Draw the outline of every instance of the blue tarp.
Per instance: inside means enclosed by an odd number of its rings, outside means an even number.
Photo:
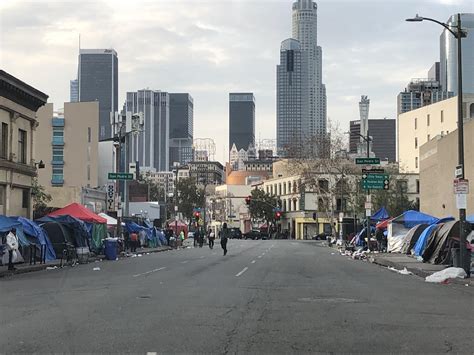
[[[405,212],[401,215],[392,220],[391,223],[403,224],[408,229],[420,224],[431,224],[435,223],[439,221],[439,219],[430,215],[421,212],[410,210]]]
[[[363,246],[366,244],[365,239],[367,235],[367,228],[365,227],[356,235],[355,244],[357,246]],[[375,233],[375,228],[371,226],[371,232],[374,233]]]
[[[46,261],[51,261],[56,259],[56,255],[54,251],[53,247],[44,229],[39,226],[34,222],[30,220],[23,217],[14,217],[14,219],[21,223],[23,230],[24,234],[32,237],[38,240],[38,244],[46,246],[46,253],[45,257]]]
[[[91,235],[88,230],[87,225],[82,221],[78,219],[68,215],[62,215],[60,216],[47,216],[40,218],[42,219],[37,220],[40,225],[44,223],[50,222],[54,222],[66,225],[70,227],[74,232],[74,234],[78,247],[85,247],[90,245],[91,241]]]
[[[467,220],[469,223],[474,224],[474,215],[469,215],[471,216],[467,216]]]
[[[438,220],[436,223],[437,224],[445,223],[451,221],[455,221],[456,219],[454,217],[450,216],[449,217],[445,217]]]
[[[381,207],[380,209],[371,216],[371,220],[380,221],[384,220],[389,218],[389,215],[385,207]]]
[[[426,246],[427,241],[433,230],[438,227],[438,224],[432,224],[426,228],[425,229],[421,234],[418,239],[414,247],[414,251],[416,256],[421,256]]]
[[[24,234],[22,224],[19,222],[14,218],[1,215],[0,216],[0,233],[7,233],[11,231],[11,229],[15,228],[16,230],[16,234],[20,246],[26,246],[30,245],[29,241],[27,239]]]

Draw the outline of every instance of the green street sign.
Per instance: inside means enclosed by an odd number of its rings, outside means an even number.
[[[380,164],[380,158],[356,158],[356,164],[359,165],[376,165]]]
[[[134,178],[134,174],[132,173],[108,173],[108,179],[111,180],[133,180]]]
[[[388,190],[390,181],[389,176],[388,174],[363,174],[362,177],[362,189],[379,190]]]

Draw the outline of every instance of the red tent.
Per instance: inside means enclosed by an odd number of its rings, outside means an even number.
[[[63,208],[58,210],[57,210],[49,214],[48,216],[53,216],[68,215],[89,223],[95,223],[106,224],[107,220],[104,218],[99,216],[80,204],[76,203],[73,203]]]
[[[171,230],[172,229],[175,233],[175,234],[179,234],[182,230],[187,238],[188,232],[188,227],[186,223],[180,220],[176,222],[175,220],[169,220],[168,219],[167,224]]]

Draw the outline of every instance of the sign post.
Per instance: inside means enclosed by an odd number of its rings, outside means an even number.
[[[127,173],[120,172],[116,173],[108,173],[108,179],[111,180],[133,180],[134,174],[132,173]]]
[[[107,200],[107,211],[115,211],[115,184],[111,183],[107,184],[106,198]]]

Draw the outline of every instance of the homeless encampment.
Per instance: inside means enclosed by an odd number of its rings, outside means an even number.
[[[56,259],[56,255],[52,244],[45,230],[33,221],[23,217],[12,217],[17,221],[22,224],[23,233],[30,243],[30,245],[35,247],[39,253],[36,254],[37,257],[42,258],[46,261],[51,261]]]
[[[422,255],[424,262],[428,262],[434,264],[442,264],[447,265],[451,264],[451,249],[455,248],[459,248],[460,242],[459,234],[460,232],[460,221],[451,221],[443,224],[433,233],[429,237]],[[471,228],[469,224],[466,224],[468,235],[471,231]]]
[[[426,244],[431,235],[437,231],[442,225],[443,224],[432,224],[425,228],[419,237],[417,241],[412,249],[411,253],[416,256],[421,257],[426,246]]]
[[[19,249],[29,246],[30,244],[26,237],[25,237],[23,233],[23,229],[21,223],[12,218],[6,216],[0,215],[0,255],[3,266],[4,265],[8,264],[8,253],[6,247],[6,241],[5,237],[12,229],[16,229],[16,234],[18,241]],[[20,252],[20,250],[14,250],[12,260],[13,263],[23,262],[24,260]]]
[[[380,209],[371,216],[371,221],[375,221],[377,222],[387,220],[389,217],[389,215],[385,207],[381,207]]]
[[[397,217],[390,221],[388,225],[388,234],[387,238],[388,244],[387,252],[401,252],[402,247],[405,236],[406,236],[411,228],[417,225],[422,224],[430,224],[435,223],[440,219],[414,210],[410,210],[405,212],[401,215]]]
[[[400,252],[404,254],[411,254],[411,251],[422,233],[428,226],[427,224],[420,224],[410,229],[409,231],[404,238]]]

